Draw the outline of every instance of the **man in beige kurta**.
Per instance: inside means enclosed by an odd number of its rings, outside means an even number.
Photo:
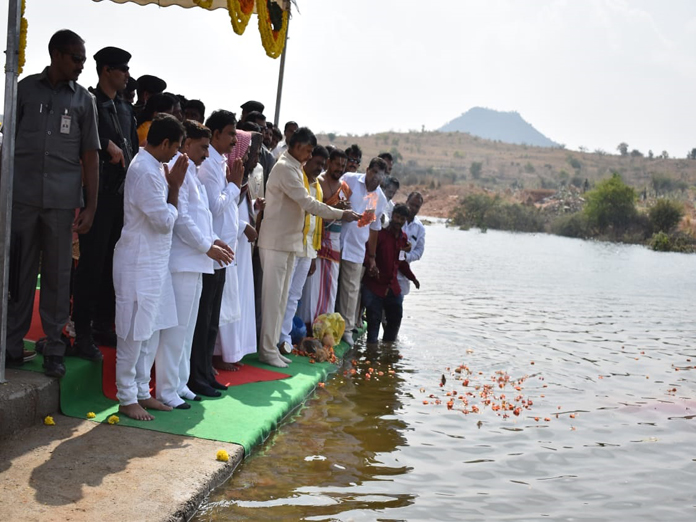
[[[277,345],[280,335],[283,316],[286,309],[290,282],[296,254],[303,251],[303,232],[306,212],[330,220],[355,221],[361,217],[350,210],[340,210],[329,206],[311,197],[304,184],[302,170],[303,164],[310,158],[317,141],[312,131],[307,128],[299,128],[290,140],[288,150],[282,154],[270,174],[266,189],[266,206],[263,223],[258,242],[263,273],[262,294],[262,321],[259,348],[259,360],[274,367],[287,367],[290,360],[279,353]]]

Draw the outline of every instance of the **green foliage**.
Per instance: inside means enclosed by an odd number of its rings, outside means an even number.
[[[686,157],[687,159],[696,160],[696,148],[692,148],[691,151],[688,152]]]
[[[524,167],[524,171],[527,173],[534,173],[535,171],[535,167],[529,162],[528,161]]]
[[[584,209],[585,214],[591,227],[595,228],[602,233],[611,228],[614,232],[625,231],[636,215],[635,201],[636,193],[633,188],[625,184],[619,175],[615,173],[611,177],[600,182],[595,189],[587,192],[586,197],[587,203]]]
[[[576,212],[568,215],[561,216],[551,223],[551,231],[553,234],[575,238],[590,238],[591,232],[588,220],[586,216],[583,212]]]
[[[677,232],[669,234],[662,231],[653,234],[648,244],[653,251],[670,252],[693,253],[696,247],[694,238],[683,233]]]
[[[651,208],[648,213],[653,230],[660,232],[664,232],[668,233],[679,224],[684,214],[684,209],[682,205],[676,201],[665,199],[659,199],[655,205]]]
[[[489,228],[501,230],[528,232],[538,232],[544,229],[544,221],[542,215],[535,207],[502,202],[498,196],[493,197],[485,194],[471,194],[461,199],[460,203],[451,216],[454,224],[462,228],[476,227],[484,231]]]
[[[327,134],[329,141],[333,143],[336,137],[336,134],[332,132],[331,132]]]
[[[483,164],[482,162],[472,162],[470,166],[470,172],[472,176],[472,178],[478,180],[481,176]]]
[[[655,251],[671,251],[672,247],[671,240],[668,234],[664,232],[660,231],[653,235],[650,241],[650,248]]]
[[[621,142],[617,147],[617,149],[622,157],[624,157],[628,155],[628,144],[624,142]]]
[[[641,152],[637,149],[633,149],[630,154],[632,158],[633,157],[642,157],[644,156],[642,152]]]

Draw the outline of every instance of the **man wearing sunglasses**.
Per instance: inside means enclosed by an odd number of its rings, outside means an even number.
[[[51,63],[42,73],[28,76],[19,82],[17,93],[17,125],[11,231],[10,292],[7,321],[7,366],[20,366],[23,361],[23,339],[30,328],[39,266],[41,270],[41,292],[40,313],[47,340],[43,350],[45,374],[61,378],[65,373],[63,358],[66,347],[61,335],[70,313],[70,275],[72,260],[72,233],[85,234],[90,230],[97,205],[99,152],[100,147],[94,98],[85,88],[76,83],[86,60],[84,40],[71,30],[61,30],[54,34],[48,45]],[[75,208],[81,208],[79,215],[75,217]]]
[[[357,144],[353,144],[348,148],[345,151],[347,158],[346,168],[346,172],[356,173],[361,163],[362,151]]]
[[[132,158],[138,153],[138,138],[133,110],[118,93],[126,88],[129,78],[129,61],[132,55],[124,50],[114,47],[106,47],[94,54],[99,78],[97,86],[89,90],[96,98],[98,117],[98,129],[101,148],[100,154],[99,201],[92,228],[85,234],[79,235],[80,257],[75,274],[72,317],[75,325],[75,348],[78,355],[90,360],[101,360],[101,354],[96,345],[116,346],[116,335],[114,331],[115,297],[112,276],[112,264],[114,248],[120,236],[123,225],[124,206],[123,191],[127,170]]]

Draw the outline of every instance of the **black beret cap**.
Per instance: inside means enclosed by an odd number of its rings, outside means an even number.
[[[163,80],[155,76],[151,75],[143,75],[137,79],[138,89],[140,91],[145,91],[158,94],[164,92],[168,84]]]
[[[240,106],[244,111],[251,112],[255,111],[263,113],[265,106],[260,102],[252,100],[246,102]]]
[[[138,85],[137,81],[133,78],[129,77],[125,90],[130,92],[132,91],[136,91]]]
[[[94,56],[96,63],[100,65],[113,66],[124,65],[128,63],[131,58],[131,54],[124,50],[116,47],[105,47],[97,52]]]

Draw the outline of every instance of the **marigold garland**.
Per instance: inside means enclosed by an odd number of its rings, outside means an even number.
[[[247,26],[253,12],[254,4],[254,0],[227,0],[228,10],[234,32],[239,35],[243,34]]]
[[[18,68],[17,74],[20,75],[23,71],[23,67],[25,63],[25,55],[27,40],[28,22],[24,16],[26,7],[26,0],[22,0],[21,9],[20,31],[19,38]]]
[[[265,0],[258,0],[257,6],[259,29],[261,35],[262,43],[267,55],[272,58],[277,58],[281,55],[284,48],[287,31],[289,14],[289,10],[283,10],[282,21],[282,28],[278,31],[273,31],[268,6]]]
[[[207,9],[210,9],[212,5],[214,0],[194,0],[194,3],[200,7]]]

